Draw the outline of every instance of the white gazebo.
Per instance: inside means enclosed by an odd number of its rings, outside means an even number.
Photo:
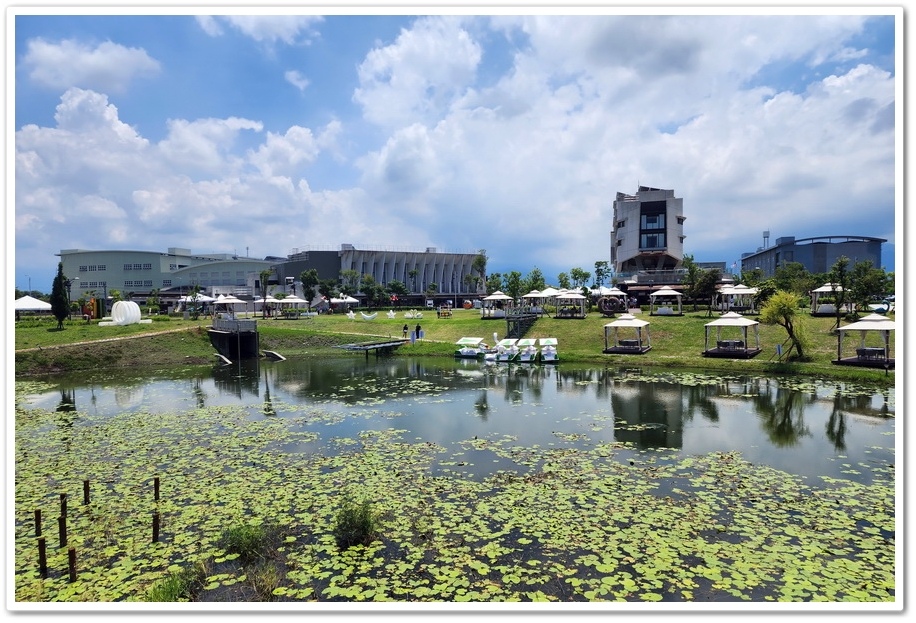
[[[483,303],[481,309],[481,317],[486,319],[497,318],[506,318],[508,309],[512,307],[513,299],[512,297],[498,290],[482,299]]]
[[[811,291],[811,314],[814,316],[828,316],[837,314],[835,297],[838,292],[844,292],[842,285],[831,283],[827,283]],[[833,300],[827,303],[823,303],[824,297],[829,297]],[[847,302],[846,307],[847,311],[851,311]]]
[[[555,297],[556,305],[556,309],[555,318],[586,318],[588,298],[579,292],[568,291],[559,294]]]
[[[871,314],[854,323],[839,327],[838,336],[837,359],[834,363],[845,365],[853,365],[869,367],[882,367],[886,369],[894,368],[894,361],[891,345],[890,333],[896,329],[895,322],[879,314]],[[846,333],[851,331],[858,331],[860,339],[857,345],[855,357],[843,358],[843,341]],[[869,339],[874,334],[875,338]]]
[[[743,284],[723,286],[719,291],[719,294],[722,299],[721,306],[722,311],[733,311],[747,313],[756,313],[755,302],[755,297],[758,292],[758,288],[753,288]]]
[[[705,325],[705,341],[703,355],[711,357],[752,358],[761,352],[759,336],[759,321],[747,318],[736,312],[727,312],[717,319]],[[722,328],[737,329],[742,339],[722,339]],[[711,328],[715,328],[715,346],[710,349],[710,332]],[[748,342],[748,334],[751,327],[755,341],[755,346],[751,348]]]
[[[604,325],[605,343],[604,353],[639,354],[644,353],[651,349],[650,339],[648,326],[649,322],[635,317],[631,314],[627,313],[609,323]],[[631,338],[621,339],[619,333],[621,329],[631,334],[635,332],[635,339]],[[610,337],[613,333],[613,343]]]
[[[650,315],[683,315],[682,308],[682,293],[668,286],[663,286],[649,294],[650,304]],[[676,311],[674,307],[674,301],[676,301]]]

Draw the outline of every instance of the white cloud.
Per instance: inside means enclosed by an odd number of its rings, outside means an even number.
[[[191,122],[181,119],[168,121],[168,136],[157,147],[171,166],[205,174],[225,174],[241,164],[241,160],[230,153],[239,132],[245,130],[262,131],[263,123],[234,117],[227,119],[202,119]]]
[[[323,17],[319,16],[297,15],[229,15],[227,16],[197,16],[198,23],[209,36],[220,36],[225,33],[220,25],[225,24],[237,30],[246,36],[260,43],[275,43],[280,42],[290,45],[306,41],[317,36],[312,27],[323,21]]]
[[[410,124],[417,120],[432,123],[446,113],[453,100],[463,95],[475,77],[475,70],[481,58],[481,48],[462,27],[462,21],[456,18],[423,18],[416,21],[412,30],[403,30],[394,44],[371,50],[358,69],[360,86],[354,94],[354,100],[363,107],[366,118],[380,125],[397,127]]]
[[[45,87],[62,90],[74,86],[108,92],[119,93],[125,91],[135,77],[155,75],[160,71],[160,64],[142,49],[130,48],[108,41],[93,46],[74,40],[65,40],[54,43],[39,38],[30,40],[27,44],[27,51],[22,61],[31,81]]]
[[[289,70],[284,73],[285,80],[293,85],[300,91],[304,91],[310,84],[309,80],[300,72],[296,70]]]

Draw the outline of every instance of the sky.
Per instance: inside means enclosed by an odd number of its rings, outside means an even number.
[[[7,69],[7,180],[7,249],[15,249],[7,275],[17,288],[50,292],[60,249],[190,249],[195,253],[234,253],[259,258],[352,244],[358,247],[474,253],[485,249],[490,273],[540,269],[549,284],[574,267],[594,273],[595,261],[609,261],[616,192],[634,194],[640,185],[670,189],[683,200],[685,252],[701,262],[740,263],[740,256],[779,238],[854,235],[885,237],[882,265],[893,271],[902,227],[902,81],[898,77],[901,8],[822,9],[803,13],[789,9],[642,9],[636,15],[608,7],[546,10],[527,7],[351,11],[264,10],[166,7],[142,11],[125,7],[50,12],[27,7],[8,10]]]

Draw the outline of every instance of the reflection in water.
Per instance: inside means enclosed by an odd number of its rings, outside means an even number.
[[[718,451],[739,451],[750,460],[798,473],[825,474],[840,470],[833,464],[839,451],[847,462],[881,460],[893,465],[894,389],[848,391],[846,384],[753,376],[644,371],[637,368],[594,367],[563,364],[556,366],[490,364],[465,360],[396,357],[373,359],[343,357],[323,360],[249,361],[222,366],[172,371],[165,377],[105,379],[104,385],[78,377],[64,377],[44,408],[71,411],[81,404],[90,405],[98,415],[235,405],[247,407],[252,418],[296,418],[298,425],[326,439],[354,437],[364,430],[395,427],[407,431],[405,438],[446,445],[486,438],[524,446],[554,446],[613,442],[638,451],[660,448],[676,449],[687,455]],[[316,440],[306,451],[328,451],[328,445]],[[29,402],[42,409],[41,395]]]

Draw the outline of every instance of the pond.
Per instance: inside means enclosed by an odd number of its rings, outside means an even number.
[[[104,416],[182,409],[225,406],[245,406],[252,418],[299,416],[303,407],[320,407],[322,415],[293,425],[295,431],[314,430],[320,437],[304,445],[278,444],[285,452],[321,453],[331,451],[328,441],[366,430],[392,428],[408,430],[407,437],[454,448],[470,439],[512,438],[518,446],[590,445],[615,441],[631,444],[635,451],[656,448],[676,449],[683,455],[736,451],[746,460],[807,477],[844,477],[867,485],[872,473],[859,465],[894,465],[895,397],[893,388],[878,389],[840,382],[715,373],[644,371],[638,368],[599,368],[573,365],[541,366],[494,364],[464,360],[389,358],[260,361],[136,377],[128,373],[113,373],[92,380],[83,374],[57,378],[53,389],[27,397],[30,407],[78,411]],[[499,470],[520,468],[481,451],[463,461],[462,470],[479,478]]]
[[[310,601],[869,602],[893,605],[896,599],[895,389],[812,379],[568,364],[536,366],[431,358],[358,356],[244,363],[157,371],[102,371],[16,383],[16,603],[142,601],[152,583],[184,565],[206,563],[209,575],[195,601]],[[244,566],[220,541],[228,526],[251,521],[275,523],[283,540],[270,559],[280,565],[270,574]],[[68,494],[73,501],[66,509],[82,575],[68,579],[66,547],[48,554],[49,577],[40,577],[34,544],[40,512],[51,518]],[[377,527],[372,542],[345,549],[333,536],[341,507],[348,499],[371,502]],[[152,513],[164,523],[151,543],[147,521]]]

